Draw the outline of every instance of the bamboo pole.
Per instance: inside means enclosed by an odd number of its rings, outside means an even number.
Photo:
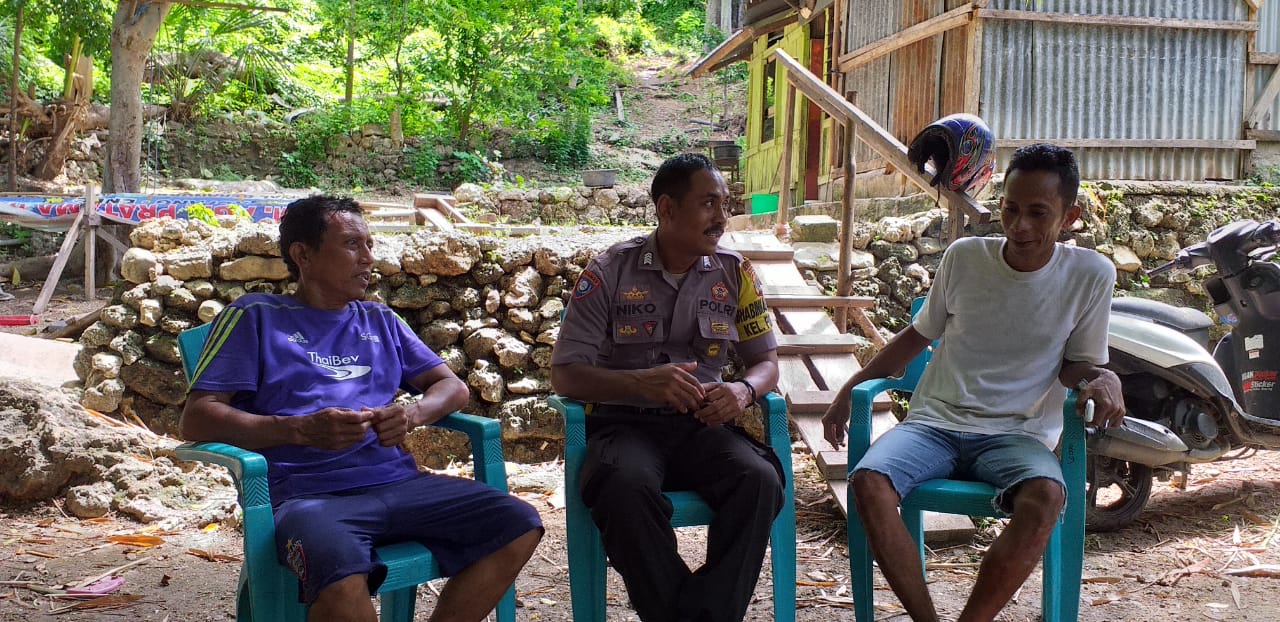
[[[856,173],[855,125],[851,119],[844,124],[847,138],[842,159],[845,181],[844,192],[842,199],[839,261],[838,268],[837,296],[849,296],[851,289],[852,226],[854,221],[854,197]],[[849,308],[836,309],[837,326],[842,333],[847,331]],[[850,95],[846,98],[853,104],[857,95]]]
[[[784,80],[786,85],[785,92],[783,126],[784,138],[783,142],[782,165],[777,220],[779,224],[784,224],[789,221],[788,214],[791,201],[792,165],[792,153],[794,146],[794,125],[796,88],[790,80]],[[784,69],[784,76],[789,72]]]

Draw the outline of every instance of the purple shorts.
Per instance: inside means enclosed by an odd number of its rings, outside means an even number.
[[[312,603],[322,589],[351,575],[368,574],[370,594],[374,594],[385,578],[386,568],[376,557],[373,547],[407,540],[419,542],[432,552],[443,576],[452,576],[532,530],[543,528],[537,511],[522,500],[474,480],[424,473],[400,482],[330,494],[306,496],[287,500],[275,508],[277,558],[299,576],[300,585],[299,602]]]

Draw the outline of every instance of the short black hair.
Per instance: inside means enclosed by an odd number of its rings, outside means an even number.
[[[666,160],[660,167],[655,175],[651,187],[651,197],[655,205],[664,194],[678,201],[682,200],[690,187],[690,180],[695,172],[702,170],[707,170],[718,174],[718,169],[710,158],[703,154],[690,152],[677,155]]]
[[[1075,202],[1079,191],[1080,176],[1076,158],[1072,150],[1046,143],[1039,143],[1018,148],[1011,156],[1005,175],[1006,181],[1010,173],[1016,170],[1025,172],[1048,171],[1057,174],[1060,180],[1059,194],[1065,201],[1064,209],[1069,209]]]
[[[358,204],[351,198],[322,195],[314,195],[296,200],[289,204],[280,220],[279,228],[280,236],[279,244],[282,256],[291,276],[296,280],[299,276],[298,267],[288,252],[293,243],[300,242],[313,250],[320,246],[327,228],[328,214],[347,212],[362,216],[362,211]]]

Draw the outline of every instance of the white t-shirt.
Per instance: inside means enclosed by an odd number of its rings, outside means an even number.
[[[1110,260],[1091,250],[1058,244],[1050,261],[1036,272],[1017,272],[1004,261],[1002,238],[964,238],[953,243],[945,253],[927,299],[911,325],[926,338],[940,340],[910,402],[908,418],[955,431],[986,433],[1016,433],[1032,436],[1053,449],[1062,431],[1062,405],[1066,391],[1057,378],[1064,360],[1102,365],[1107,362],[1107,330],[1116,270]]]

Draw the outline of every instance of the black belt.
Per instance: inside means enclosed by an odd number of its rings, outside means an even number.
[[[628,405],[608,404],[591,404],[586,413],[607,416],[611,414],[618,414],[644,416],[670,416],[683,415],[688,413],[682,413],[674,408],[670,407],[641,407]]]

